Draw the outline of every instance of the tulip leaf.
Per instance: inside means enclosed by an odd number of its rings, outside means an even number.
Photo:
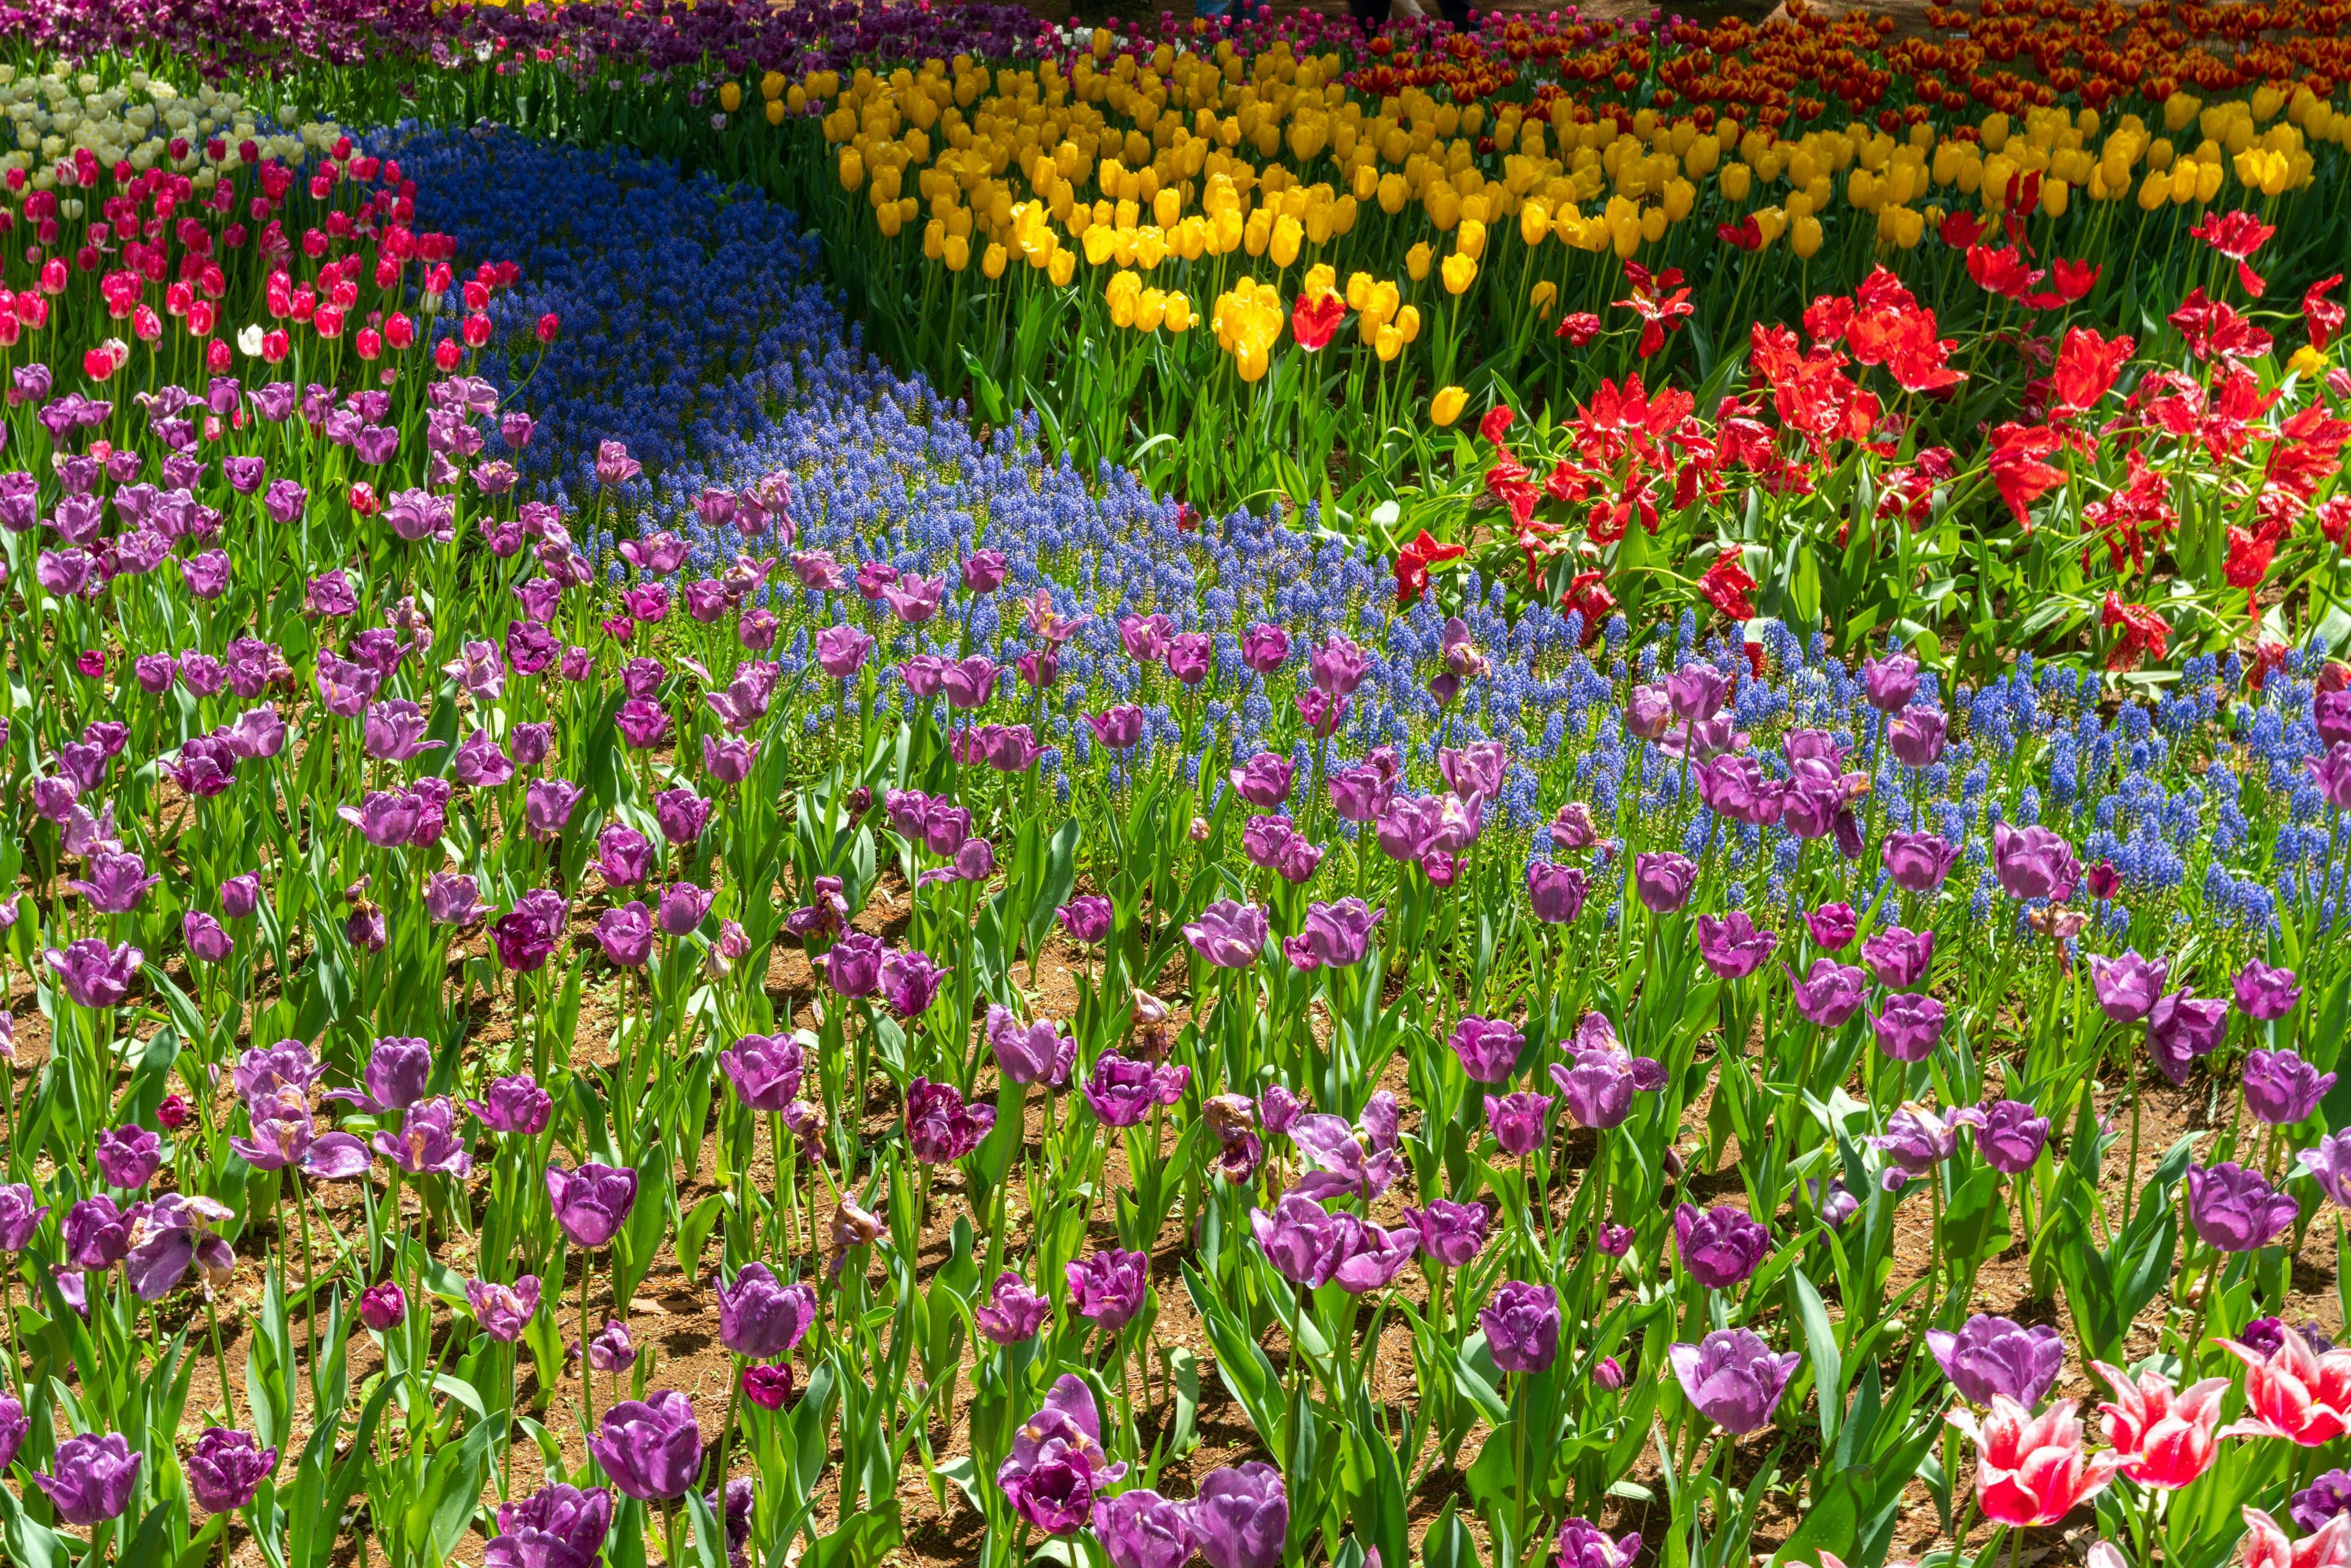
[[[1843,1358],[1837,1337],[1819,1292],[1802,1268],[1796,1266],[1788,1274],[1789,1292],[1797,1318],[1804,1332],[1818,1396],[1818,1416],[1823,1450],[1834,1447],[1844,1393]]]

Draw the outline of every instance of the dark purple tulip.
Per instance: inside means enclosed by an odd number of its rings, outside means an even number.
[[[121,1517],[130,1501],[143,1455],[131,1451],[124,1437],[117,1433],[76,1435],[58,1444],[53,1460],[55,1474],[35,1473],[31,1479],[46,1492],[61,1519],[74,1526],[89,1527]]]
[[[618,1321],[608,1318],[603,1329],[589,1341],[584,1351],[584,1360],[590,1370],[610,1374],[627,1369],[634,1364],[638,1354],[625,1325]],[[575,1341],[573,1350],[580,1349]]]
[[[2314,1148],[2297,1152],[2298,1172],[2313,1176],[2338,1207],[2351,1208],[2351,1130],[2327,1135]]]
[[[1758,930],[1746,911],[1733,911],[1726,916],[1698,915],[1695,922],[1700,956],[1718,978],[1733,981],[1750,977],[1768,960],[1779,943],[1776,933]]]
[[[162,1163],[162,1145],[157,1133],[132,1124],[100,1132],[96,1140],[95,1156],[99,1173],[107,1185],[131,1192],[145,1186]]]
[[[1531,910],[1536,919],[1548,924],[1569,924],[1578,917],[1588,897],[1589,879],[1581,868],[1546,862],[1529,862],[1525,873]]]
[[[1668,1347],[1668,1359],[1679,1384],[1691,1403],[1702,1415],[1735,1437],[1756,1431],[1769,1420],[1802,1356],[1793,1352],[1775,1355],[1753,1332],[1742,1330],[1711,1332],[1698,1344],[1674,1343]]]
[[[918,1160],[932,1165],[951,1163],[968,1155],[994,1127],[997,1112],[993,1105],[977,1102],[967,1104],[953,1085],[934,1082],[918,1075],[909,1085],[906,1093],[905,1123],[908,1145]]]
[[[2168,972],[2168,960],[2142,958],[2134,949],[2116,956],[2091,956],[2088,962],[2100,1008],[2110,1019],[2127,1024],[2145,1019],[2160,998]]]
[[[684,937],[698,928],[706,915],[715,899],[715,894],[689,883],[679,882],[664,888],[658,902],[655,922],[663,932],[673,938]]]
[[[1168,1065],[1155,1068],[1148,1062],[1131,1060],[1109,1051],[1096,1059],[1095,1067],[1081,1091],[1095,1116],[1109,1127],[1129,1127],[1140,1124],[1155,1106],[1173,1105],[1180,1100],[1189,1076],[1189,1067]]]
[[[1919,674],[1917,660],[1909,654],[1896,653],[1882,660],[1864,660],[1862,674],[1865,700],[1880,712],[1890,715],[1898,714],[1909,705],[1918,691]]]
[[[1742,1210],[1721,1205],[1703,1212],[1686,1201],[1677,1207],[1675,1219],[1677,1244],[1683,1264],[1700,1286],[1711,1290],[1730,1290],[1743,1284],[1772,1247],[1770,1232]]]
[[[1506,1373],[1541,1373],[1548,1370],[1556,1355],[1562,1319],[1556,1290],[1552,1287],[1511,1281],[1499,1285],[1479,1313],[1479,1322],[1497,1369]]]
[[[2292,1518],[2302,1531],[2314,1535],[2331,1521],[2351,1510],[2351,1472],[2335,1468],[2315,1478],[2310,1486],[2293,1494],[2289,1510]]]
[[[1639,902],[1652,913],[1663,915],[1677,910],[1687,902],[1698,875],[1698,864],[1677,852],[1635,854],[1635,887]]]
[[[711,1283],[720,1301],[720,1343],[733,1354],[755,1360],[771,1359],[789,1354],[816,1318],[816,1295],[806,1284],[781,1285],[765,1263],[754,1260],[737,1272],[731,1289],[715,1274]]]
[[[541,1299],[541,1283],[535,1275],[522,1275],[512,1286],[478,1280],[470,1281],[465,1287],[469,1306],[481,1330],[491,1337],[503,1343],[513,1343],[536,1314]]]
[[[2282,967],[2273,967],[2255,960],[2250,962],[2231,978],[2238,1009],[2255,1020],[2268,1021],[2284,1017],[2299,1002],[2301,991],[2293,970]]]
[[[1509,1082],[1523,1046],[1523,1038],[1520,1030],[1506,1023],[1472,1015],[1460,1019],[1448,1041],[1468,1078],[1480,1083],[1498,1084]]]
[[[1488,1093],[1483,1100],[1488,1121],[1503,1155],[1516,1158],[1529,1154],[1544,1141],[1545,1120],[1554,1097],[1528,1091],[1523,1091],[1499,1097]]]
[[[2048,1140],[2051,1124],[2049,1118],[2036,1116],[2031,1105],[2012,1100],[2001,1100],[1982,1107],[1964,1109],[1952,1114],[1952,1123],[1970,1124],[1975,1130],[1975,1146],[1986,1162],[2003,1174],[2019,1175],[2034,1166]]]
[[[1583,1518],[1572,1518],[1563,1522],[1556,1537],[1553,1562],[1557,1568],[1630,1568],[1638,1556],[1642,1538],[1636,1531],[1614,1540]],[[1620,1367],[1616,1375],[1620,1386],[1623,1374]],[[1604,1364],[1614,1365],[1613,1359]]]
[[[485,1100],[468,1101],[468,1107],[487,1130],[496,1133],[533,1137],[546,1129],[552,1113],[552,1098],[527,1072],[496,1079],[484,1086]]]
[[[1907,709],[1890,722],[1887,731],[1888,745],[1899,763],[1916,768],[1932,768],[1942,755],[1948,730],[1948,718],[1938,710],[1917,707]]]
[[[29,1242],[43,1218],[50,1212],[49,1206],[37,1203],[35,1191],[29,1185],[19,1183],[0,1186],[0,1251],[13,1254],[22,1251]]]
[[[1321,967],[1349,968],[1363,961],[1370,950],[1372,934],[1385,911],[1368,906],[1361,898],[1350,896],[1332,903],[1317,902],[1308,904],[1300,940]]]
[[[1049,1534],[1064,1534],[1081,1527],[1090,1518],[1097,1489],[1114,1483],[1127,1473],[1124,1463],[1113,1463],[1101,1445],[1099,1412],[1090,1388],[1074,1374],[1064,1374],[1053,1385],[1040,1410],[1016,1431],[1012,1451],[997,1472],[997,1482],[1021,1518]]]
[[[981,1333],[997,1344],[1019,1343],[1034,1338],[1052,1314],[1051,1301],[1030,1289],[1019,1273],[1009,1269],[999,1271],[988,1303],[974,1308],[974,1317]]]
[[[1112,1248],[1097,1250],[1082,1262],[1073,1261],[1065,1264],[1065,1276],[1072,1294],[1073,1311],[1113,1335],[1124,1326],[1144,1305],[1148,1287],[1148,1257],[1145,1253]]]
[[[261,1448],[252,1435],[214,1427],[204,1433],[187,1457],[183,1466],[192,1497],[209,1514],[229,1513],[250,1504],[260,1481],[275,1469],[278,1450],[274,1447]]]
[[[2242,1079],[2247,1106],[2258,1119],[2270,1125],[2290,1125],[2307,1119],[2337,1080],[2335,1072],[2320,1073],[2291,1050],[2269,1051],[2255,1049],[2248,1053]]]
[[[590,1161],[572,1173],[550,1164],[546,1172],[546,1186],[560,1228],[573,1246],[591,1250],[609,1244],[627,1219],[638,1195],[638,1173],[632,1168],[616,1168]]]
[[[646,1502],[668,1502],[682,1497],[693,1484],[701,1466],[702,1440],[690,1399],[681,1392],[655,1391],[643,1401],[630,1400],[614,1406],[606,1416],[600,1434],[588,1441],[591,1456],[623,1494]]]
[[[2061,903],[2070,897],[2083,870],[2069,843],[2049,829],[2036,825],[2016,829],[2002,821],[1993,828],[1993,862],[2000,883],[2011,897],[2022,901],[2045,898]]]
[[[757,1112],[778,1113],[795,1099],[805,1071],[806,1052],[799,1041],[788,1034],[743,1036],[732,1049],[720,1053],[720,1063],[742,1104]]]
[[[1887,835],[1881,848],[1881,862],[1896,886],[1908,892],[1926,893],[1939,887],[1958,858],[1959,849],[1932,832],[1893,831]]]
[[[1280,1562],[1290,1513],[1281,1476],[1273,1467],[1255,1460],[1210,1472],[1202,1481],[1189,1511],[1192,1535],[1209,1568],[1276,1568]]]
[[[0,1395],[0,1474],[4,1474],[14,1462],[31,1425],[19,1401],[12,1396]]]
[[[406,1304],[403,1291],[394,1282],[387,1281],[370,1287],[361,1293],[359,1303],[359,1312],[361,1320],[368,1328],[380,1333],[398,1325],[404,1319]]]
[[[1938,998],[1916,993],[1897,993],[1888,996],[1880,1013],[1870,1019],[1878,1048],[1890,1059],[1908,1062],[1927,1060],[1940,1039],[1945,1025],[1946,1008]]]
[[[1926,979],[1931,964],[1935,940],[1933,928],[1915,933],[1900,926],[1892,926],[1867,938],[1862,946],[1863,963],[1880,984],[1895,991],[1911,991]]]
[[[1979,1313],[1970,1317],[1958,1332],[1929,1329],[1926,1337],[1931,1354],[1961,1396],[1980,1407],[1989,1407],[1995,1395],[2004,1396],[2031,1410],[2044,1397],[2064,1369],[2064,1343],[2058,1331],[2044,1325],[2025,1328],[2008,1319]]]
[[[1834,959],[1823,956],[1815,959],[1806,977],[1801,981],[1789,970],[1794,1009],[1803,1019],[1823,1028],[1834,1029],[1845,1023],[1861,1007],[1865,996],[1865,977],[1860,968],[1837,963]]]
[[[2298,1203],[2290,1196],[2272,1188],[2260,1174],[2231,1162],[2209,1168],[2191,1163],[2189,1168],[2189,1218],[2201,1239],[2221,1251],[2235,1253],[2254,1251],[2276,1239],[2298,1216]]]
[[[1195,1554],[1188,1510],[1148,1489],[1135,1489],[1111,1499],[1096,1499],[1092,1514],[1094,1531],[1113,1568],[1182,1568]]]
[[[1251,1210],[1250,1223],[1256,1240],[1277,1272],[1293,1283],[1315,1289],[1329,1282],[1341,1259],[1339,1253],[1342,1239],[1337,1222],[1319,1204],[1295,1191],[1285,1194],[1270,1214],[1261,1208]]]
[[[1460,1268],[1475,1258],[1485,1243],[1492,1217],[1482,1205],[1464,1205],[1436,1198],[1425,1208],[1404,1207],[1404,1218],[1417,1230],[1422,1255],[1445,1268]]]
[[[498,1533],[484,1549],[484,1568],[594,1568],[605,1543],[611,1519],[611,1493],[605,1488],[580,1490],[557,1482],[528,1499],[502,1504],[496,1512]]]

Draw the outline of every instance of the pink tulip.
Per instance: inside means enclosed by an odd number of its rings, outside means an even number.
[[[2283,1330],[2281,1348],[2266,1359],[2244,1344],[2223,1338],[2219,1343],[2246,1364],[2246,1417],[2221,1430],[2220,1436],[2283,1437],[2306,1448],[2324,1445],[2351,1429],[2351,1350],[2335,1350],[2322,1357],[2315,1355],[2299,1332],[2289,1326]]]
[[[2107,1437],[2121,1461],[2120,1474],[2142,1485],[2169,1490],[2184,1487],[2201,1476],[2212,1464],[2217,1453],[2216,1428],[2222,1399],[2231,1386],[2230,1379],[2214,1377],[2199,1382],[2181,1394],[2158,1372],[2145,1372],[2135,1384],[2126,1372],[2102,1362],[2093,1362],[2094,1369],[2116,1391],[2117,1402],[2100,1405],[2107,1422]]]
[[[2351,1513],[2337,1515],[2314,1533],[2291,1543],[2271,1514],[2247,1505],[2241,1511],[2248,1531],[2240,1549],[2245,1568],[2343,1568],[2351,1562]]]
[[[2085,1456],[2083,1426],[2074,1415],[2075,1401],[2061,1401],[2037,1417],[2007,1396],[1995,1393],[1990,1413],[1980,1419],[1971,1412],[1952,1412],[1946,1419],[1973,1438],[1977,1446],[1977,1495],[1987,1519],[2022,1529],[2054,1523],[2080,1503],[2100,1493],[2111,1483],[2121,1458],[2112,1452]]]

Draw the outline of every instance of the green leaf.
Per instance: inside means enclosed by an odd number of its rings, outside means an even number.
[[[1789,1292],[1809,1348],[1817,1394],[1819,1425],[1824,1451],[1834,1446],[1844,1398],[1843,1353],[1819,1292],[1801,1267],[1796,1267],[1788,1275]]]

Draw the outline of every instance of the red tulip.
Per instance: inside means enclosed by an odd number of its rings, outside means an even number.
[[[2245,1568],[2341,1568],[2351,1560],[2351,1514],[2339,1514],[2315,1532],[2298,1542],[2290,1542],[2272,1515],[2247,1505],[2241,1511],[2248,1531],[2240,1547]]]

